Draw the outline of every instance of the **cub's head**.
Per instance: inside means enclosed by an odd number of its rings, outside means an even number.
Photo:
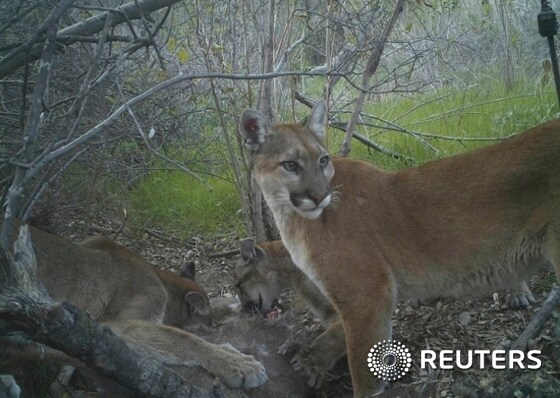
[[[325,207],[330,204],[332,197],[332,190],[329,184],[334,174],[334,169],[329,154],[323,144],[325,134],[326,106],[325,101],[319,101],[314,107],[305,125],[295,124],[283,124],[272,126],[263,114],[254,110],[245,110],[240,118],[239,130],[244,140],[246,149],[252,154],[254,162],[254,174],[268,204],[273,210],[277,209],[280,213],[285,214],[286,210],[292,209],[305,218],[312,219],[319,217]]]
[[[280,292],[287,287],[288,282],[275,270],[274,260],[269,257],[264,249],[256,245],[254,239],[247,239],[243,241],[241,248],[241,258],[236,268],[236,280],[234,281],[239,299],[243,307],[252,311],[256,310],[260,312],[264,315],[267,315],[275,309]]]
[[[156,269],[160,277],[168,292],[168,298],[163,321],[164,324],[181,328],[189,327],[197,325],[210,325],[211,321],[210,307],[209,300],[205,291],[194,279],[195,273],[195,264],[191,262],[185,262],[180,269],[180,276],[176,276],[162,270]]]

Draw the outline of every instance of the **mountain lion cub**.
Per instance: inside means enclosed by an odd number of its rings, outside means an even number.
[[[544,124],[500,143],[397,172],[387,172],[365,162],[351,159],[331,158],[323,143],[325,133],[326,105],[321,101],[315,105],[305,126],[294,124],[271,125],[259,111],[247,110],[240,117],[239,129],[248,151],[252,154],[254,175],[273,214],[283,241],[294,262],[332,302],[342,318],[355,397],[363,397],[375,393],[377,384],[367,365],[368,352],[377,342],[391,338],[391,314],[397,300],[471,294],[519,284],[543,265],[552,263],[560,282],[560,120]]]
[[[256,309],[265,315],[272,311],[281,291],[287,288],[293,288],[301,299],[308,305],[312,313],[322,322],[326,330],[309,344],[303,347],[295,354],[290,363],[295,370],[303,371],[307,379],[307,384],[311,387],[320,388],[326,374],[338,360],[344,357],[346,353],[346,349],[343,326],[338,315],[329,301],[320,291],[314,283],[294,265],[287,250],[281,241],[260,242],[257,246],[253,239],[245,239],[241,247],[241,260],[236,269],[236,278],[234,282],[241,304],[245,307]]]
[[[267,380],[264,367],[251,356],[242,354],[229,345],[215,345],[180,329],[186,326],[208,322],[210,311],[208,299],[204,290],[191,279],[175,276],[165,271],[157,270],[143,258],[104,237],[96,236],[77,245],[36,228],[30,227],[38,265],[37,270],[38,276],[54,299],[61,301],[67,301],[87,312],[129,343],[147,351],[166,364],[200,367],[220,377],[229,388],[251,388],[259,386]],[[192,277],[195,269],[182,270]]]

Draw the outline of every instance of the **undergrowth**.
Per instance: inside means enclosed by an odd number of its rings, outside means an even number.
[[[171,229],[183,238],[199,234],[220,234],[227,233],[233,230],[240,231],[242,227],[239,198],[232,182],[225,179],[213,177],[208,180],[211,190],[193,177],[180,171],[151,171],[130,194],[130,203],[131,213],[136,223],[155,225],[167,230]]]
[[[365,159],[383,168],[396,169],[417,164],[497,142],[494,138],[503,138],[558,116],[558,106],[552,88],[546,88],[546,94],[528,84],[518,85],[516,89],[507,93],[498,83],[477,84],[463,90],[449,87],[428,93],[407,97],[396,96],[380,101],[370,100],[365,104],[363,123],[356,132],[400,155],[404,159],[396,159],[371,149],[355,140],[350,157]],[[147,173],[133,184],[124,201],[132,226],[156,225],[167,233],[174,233],[184,239],[192,236],[229,233],[233,231],[243,234],[240,199],[230,176],[225,153],[221,138],[208,131],[205,135],[208,141],[199,153],[193,153],[193,142],[178,142],[169,156],[179,159],[198,159],[198,163],[188,164],[190,169],[200,173],[214,189],[209,190],[205,185],[183,172],[167,169],[158,161],[146,166]],[[336,154],[345,133],[331,128],[328,135],[328,145],[332,153]],[[107,198],[123,198],[122,189],[115,185],[114,178],[102,187]],[[350,114],[337,114],[339,121],[347,121]]]
[[[487,82],[478,84],[463,90],[450,87],[411,97],[396,97],[380,102],[369,101],[363,111],[372,117],[364,117],[362,126],[356,132],[413,161],[397,160],[368,148],[354,141],[351,156],[369,160],[381,167],[396,169],[451,155],[499,141],[489,139],[506,137],[512,134],[521,132],[538,124],[558,117],[558,104],[551,88],[545,94],[528,84],[520,85],[509,93],[498,83]],[[330,135],[330,148],[332,152],[337,152],[344,133],[337,132]]]

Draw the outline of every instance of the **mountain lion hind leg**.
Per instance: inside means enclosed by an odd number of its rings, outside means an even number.
[[[549,226],[548,238],[545,244],[545,250],[546,256],[549,261],[553,266],[555,272],[557,283],[560,284],[560,221],[556,221]]]
[[[509,307],[513,309],[526,308],[536,303],[536,301],[526,282],[521,282],[517,291],[512,290],[514,289],[509,289],[510,293],[508,294],[506,299]]]

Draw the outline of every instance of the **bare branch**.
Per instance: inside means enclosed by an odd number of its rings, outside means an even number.
[[[133,120],[137,129],[143,140],[148,149],[154,154],[158,157],[174,165],[184,172],[188,174],[206,186],[210,191],[214,188],[210,185],[197,174],[193,172],[178,162],[164,155],[152,147],[141,126],[138,120],[130,107],[127,103],[123,93],[119,82],[117,80],[117,89],[120,96],[129,114]]]
[[[32,160],[34,145],[39,133],[39,126],[43,109],[43,101],[47,88],[48,79],[56,43],[56,19],[47,30],[47,38],[34,90],[31,106],[25,127],[23,139],[24,143],[24,147],[18,158],[19,163],[30,163]],[[7,193],[6,210],[0,234],[0,242],[7,246],[14,228],[14,221],[17,217],[20,210],[20,204],[23,197],[23,182],[29,170],[24,167],[16,166],[16,171],[12,184]]]
[[[410,164],[414,164],[415,160],[413,159],[393,151],[377,143],[376,143],[357,133],[353,133],[353,138],[354,138],[363,144],[372,149],[383,154],[391,157],[398,160],[402,160]],[[300,94],[301,93],[295,92],[295,99],[310,108],[314,107],[314,102]],[[332,120],[328,118],[329,125],[339,130],[346,131],[347,127],[347,123]]]
[[[36,48],[39,51],[37,59],[42,55],[40,51],[43,46],[44,40],[41,42],[41,38],[52,25],[56,26],[62,16],[75,0],[61,0],[49,14],[30,39],[25,43],[19,46],[1,60],[0,61],[0,71],[4,61],[14,58],[16,54],[29,52],[37,44]]]
[[[363,73],[362,82],[362,86],[364,90],[367,90],[371,78],[376,71],[380,62],[382,53],[389,36],[403,8],[404,0],[397,0],[391,17],[389,20],[377,42],[373,47],[365,69]],[[362,110],[366,92],[362,90],[358,95],[354,112],[347,126],[346,132],[346,136],[341,145],[340,150],[340,156],[346,157],[350,151],[351,145],[351,139],[354,133],[355,127],[358,121],[359,115]]]
[[[1,27],[0,28],[0,35],[27,15],[37,8],[40,4],[40,2],[35,2],[35,4],[34,4],[28,8],[22,11],[17,15],[11,18],[6,24]]]
[[[268,79],[285,76],[321,76],[324,74],[295,72],[278,72],[274,73],[250,74],[205,73],[195,74],[182,74],[162,82],[131,99],[117,109],[107,118],[80,136],[47,154],[31,165],[25,182],[29,179],[35,176],[38,171],[47,164],[65,155],[78,146],[87,142],[113,124],[129,107],[131,108],[154,94],[182,81],[201,79],[219,79],[244,80],[259,80]]]
[[[294,51],[300,44],[304,43],[307,38],[304,31],[298,40],[297,40],[284,50],[282,56],[274,68],[274,72],[277,72],[281,70],[284,66],[288,59],[288,57],[292,51]]]
[[[106,20],[110,13],[114,13],[114,17],[111,26],[116,26],[128,20],[132,20],[139,19],[143,13],[150,13],[159,9],[166,7],[179,1],[180,0],[138,0],[138,5],[133,1],[117,8],[113,11],[107,11],[65,28],[59,31],[58,35],[67,38],[66,44],[71,44],[75,42],[70,39],[72,37],[87,36],[91,36],[103,30]],[[41,54],[42,43],[38,43],[26,48],[19,48],[10,55],[5,57],[0,60],[0,79],[9,75],[22,66],[29,62],[39,59]],[[62,0],[71,3],[73,0]]]
[[[415,160],[414,159],[398,153],[391,150],[385,147],[380,144],[376,143],[357,133],[353,133],[352,137],[368,147],[374,150],[390,157],[398,160],[402,160],[410,164],[414,164]],[[347,123],[334,121],[330,121],[329,124],[335,128],[343,131],[347,131]]]

